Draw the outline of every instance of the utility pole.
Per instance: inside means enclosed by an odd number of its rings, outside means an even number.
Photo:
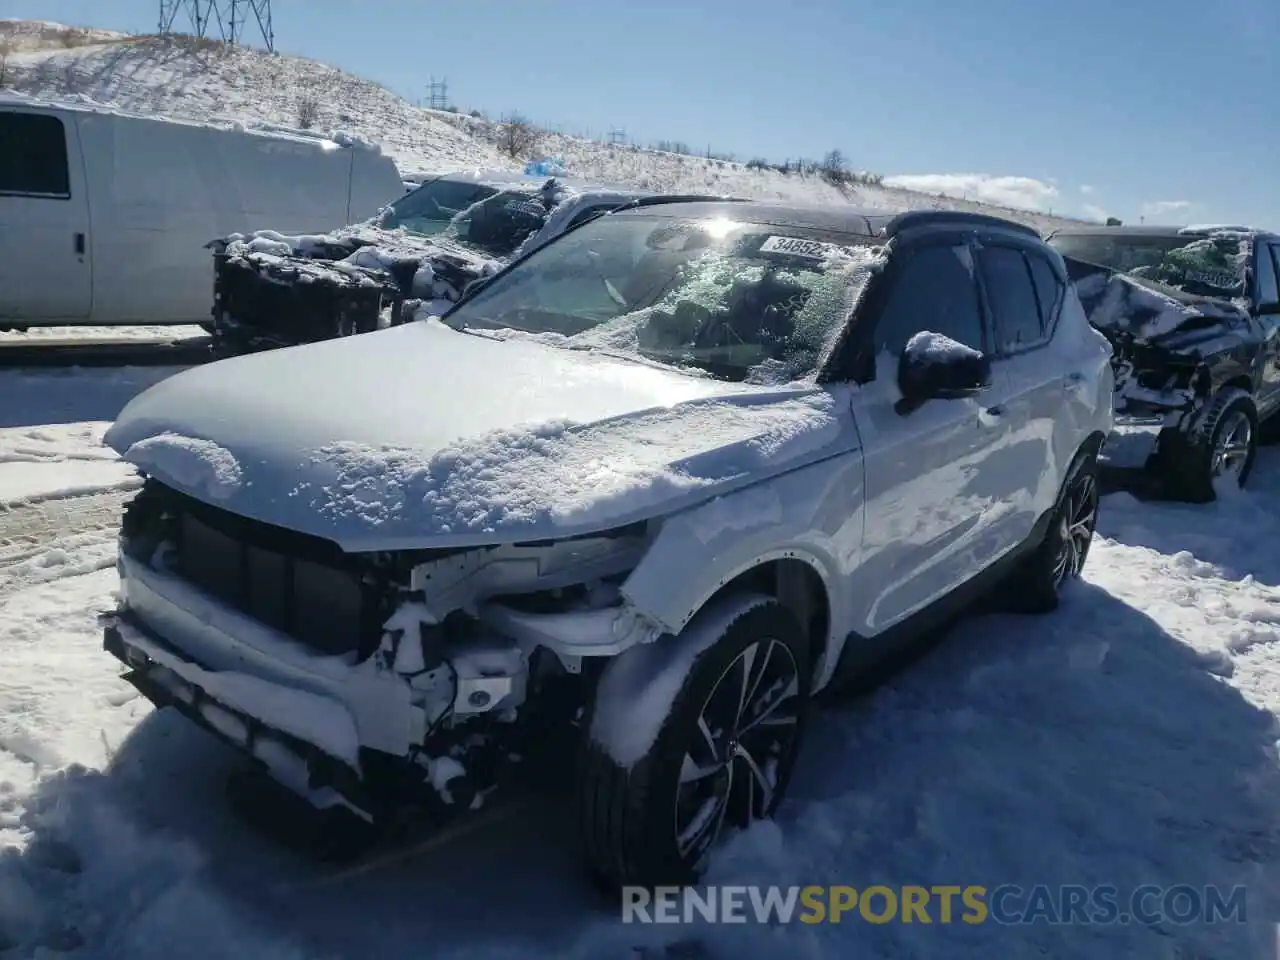
[[[438,80],[433,76],[429,79],[428,88],[427,107],[436,110],[446,110],[449,105],[447,92],[448,86],[446,77]]]
[[[251,19],[257,28],[256,32],[268,52],[275,53],[275,40],[271,0],[159,0],[159,16],[158,33],[162,36],[170,36],[176,32],[187,32],[198,37],[212,37],[212,31],[216,26],[216,37],[232,45],[240,44],[244,38],[246,25]]]

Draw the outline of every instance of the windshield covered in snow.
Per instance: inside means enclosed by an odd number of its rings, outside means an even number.
[[[525,240],[543,226],[551,208],[537,191],[501,190],[493,186],[440,179],[426,184],[392,203],[380,216],[378,225],[387,229],[401,228],[412,233],[429,236],[442,235],[491,257],[506,257],[514,253]]]
[[[1050,242],[1062,255],[1100,265],[1139,279],[1149,280],[1195,295],[1223,298],[1240,297],[1244,290],[1244,265],[1248,250],[1238,234],[1220,233],[1207,236],[1173,235],[1065,235],[1054,237]]]
[[[872,271],[880,265],[880,251],[861,238],[794,227],[732,221],[630,215],[599,218],[553,242],[449,312],[445,321],[454,327],[501,338],[532,337],[557,346],[602,351],[699,371],[723,380],[781,384],[811,376],[857,303]]]

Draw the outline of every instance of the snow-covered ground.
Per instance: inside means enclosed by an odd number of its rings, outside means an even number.
[[[74,956],[148,958],[468,957],[629,960],[639,945],[699,939],[713,957],[911,957],[950,960],[1032,957],[1273,958],[1280,914],[1280,727],[1280,450],[1265,449],[1248,491],[1208,506],[1140,503],[1124,493],[1107,496],[1085,578],[1052,617],[979,614],[954,629],[941,647],[869,698],[830,707],[812,727],[793,789],[779,820],[737,838],[712,862],[712,881],[777,884],[1071,884],[1248,886],[1248,923],[1211,926],[873,925],[856,919],[814,928],[624,926],[580,876],[567,809],[537,800],[481,826],[359,873],[326,873],[269,844],[230,815],[221,789],[233,755],[180,718],[152,710],[119,678],[117,662],[101,651],[95,613],[113,604],[110,533],[43,543],[6,567],[0,542],[0,845],[0,944],[19,956],[78,948]],[[170,371],[129,370],[0,374],[0,479],[37,507],[130,482],[98,444],[103,427],[133,394]]]
[[[69,339],[175,341],[194,339],[209,336],[200,326],[174,325],[140,326],[131,325],[109,326],[78,325],[80,326],[32,327],[25,331],[0,330],[0,342],[27,343],[34,339],[41,340]]]

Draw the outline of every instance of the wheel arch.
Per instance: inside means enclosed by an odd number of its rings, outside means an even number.
[[[623,592],[632,603],[672,634],[677,634],[704,608],[734,593],[765,595],[775,599],[795,617],[804,631],[814,678],[825,675],[825,657],[832,650],[831,635],[834,618],[831,566],[814,553],[800,547],[781,547],[742,558],[738,562],[724,565],[700,587],[667,593],[658,604],[652,576],[636,582],[634,574],[623,587]],[[642,566],[655,561],[651,554],[642,561]],[[670,569],[659,561],[652,569]]]

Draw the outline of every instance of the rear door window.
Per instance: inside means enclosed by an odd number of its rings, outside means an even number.
[[[1049,262],[1042,256],[1029,252],[1024,252],[1031,271],[1041,313],[1042,326],[1047,337],[1052,333],[1058,302],[1065,286]]]
[[[1040,301],[1027,260],[1020,250],[1012,247],[990,246],[981,250],[979,256],[985,288],[990,302],[995,328],[996,352],[1004,354],[1015,352],[1043,341],[1045,334]]]
[[[0,194],[30,195],[65,199],[70,196],[69,171],[66,137],[63,123],[58,117],[33,113],[0,111]]]

